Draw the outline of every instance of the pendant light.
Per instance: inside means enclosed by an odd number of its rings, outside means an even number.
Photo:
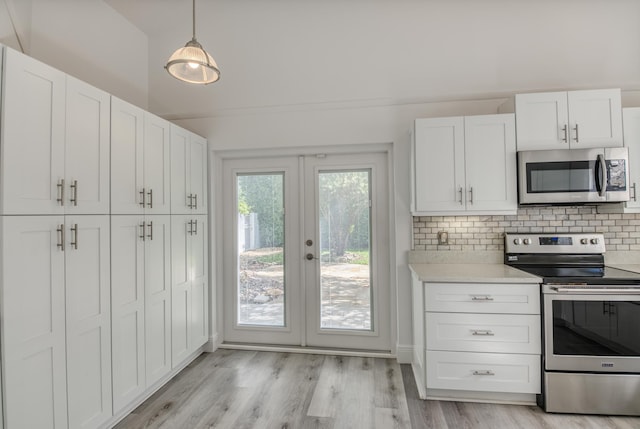
[[[165,67],[169,74],[178,79],[186,82],[198,84],[207,84],[215,82],[220,79],[220,72],[216,63],[212,56],[206,52],[200,43],[196,40],[195,9],[195,0],[193,0],[193,37],[185,46],[176,50],[169,59]]]

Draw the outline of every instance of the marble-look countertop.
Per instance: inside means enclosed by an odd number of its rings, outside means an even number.
[[[638,273],[640,274],[640,264],[607,264],[607,266],[615,268],[633,272]]]
[[[541,283],[542,279],[536,276],[503,264],[492,263],[486,264],[434,263],[412,263],[408,266],[418,277],[420,281],[427,282],[494,283]]]

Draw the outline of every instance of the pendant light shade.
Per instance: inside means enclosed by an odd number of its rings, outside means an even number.
[[[169,74],[178,79],[186,82],[198,84],[207,84],[215,82],[220,79],[220,72],[216,63],[212,56],[206,52],[200,43],[196,40],[195,31],[195,0],[193,0],[193,37],[185,46],[176,50],[169,59],[165,67]]]

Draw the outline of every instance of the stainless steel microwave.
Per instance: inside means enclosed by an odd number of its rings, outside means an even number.
[[[520,204],[563,204],[572,205],[629,201],[628,150],[624,147],[610,148],[576,149],[529,151],[517,152],[518,162],[518,192]]]

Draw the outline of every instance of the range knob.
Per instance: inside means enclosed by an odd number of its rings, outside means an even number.
[[[593,238],[590,240],[591,244],[595,245],[598,244],[599,240],[597,238]]]
[[[580,241],[580,243],[584,245],[588,244],[589,240],[586,238],[582,238]]]
[[[513,242],[515,245],[519,245],[521,244],[521,240],[519,238],[515,238],[513,241]]]
[[[525,245],[527,245],[531,244],[531,240],[529,238],[525,238],[523,241],[524,246]]]

